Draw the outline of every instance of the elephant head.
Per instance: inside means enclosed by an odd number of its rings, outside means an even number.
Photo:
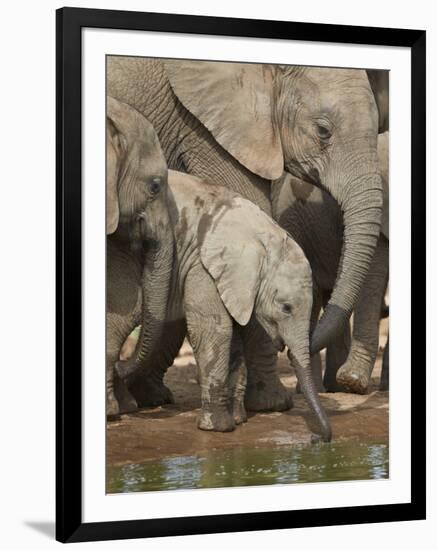
[[[269,335],[279,351],[287,345],[288,353],[308,404],[317,418],[324,441],[331,441],[331,429],[329,421],[319,399],[310,367],[310,346],[309,339],[312,304],[312,273],[308,262],[299,246],[290,238],[286,232],[256,206],[238,196],[229,203],[217,208],[214,214],[207,217],[207,226],[199,223],[200,260],[215,282],[219,293],[226,308],[235,321],[241,325],[246,325],[253,313]]]
[[[170,285],[174,240],[168,209],[167,193],[168,189],[168,172],[166,162],[153,126],[141,114],[131,107],[111,97],[107,97],[107,221],[106,230],[108,235],[114,234],[129,235],[130,245],[133,249],[145,248],[144,271],[142,280],[143,308],[142,326],[148,327],[147,337],[140,338],[140,344],[137,349],[137,356],[146,357],[152,351],[161,329],[165,318]]]
[[[130,223],[137,220],[138,215],[145,211],[150,204],[158,199],[163,199],[164,205],[167,185],[167,165],[153,126],[137,111],[128,105],[108,96],[107,101],[107,222],[106,230],[108,235],[114,233],[120,223]]]
[[[382,195],[377,156],[378,110],[365,70],[357,70],[191,61],[166,61],[165,66],[171,86],[182,104],[199,119],[219,143],[243,165],[254,173],[270,180],[279,178],[284,170],[329,192],[341,207],[344,218],[344,243],[336,284],[328,305],[312,336],[311,351],[315,353],[324,347],[342,328],[351,313],[368,270],[375,249],[380,228],[382,201]]]

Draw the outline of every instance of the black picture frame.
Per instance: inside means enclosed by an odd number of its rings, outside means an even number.
[[[56,338],[57,348],[56,415],[56,539],[62,542],[70,542],[213,533],[347,524],[387,522],[425,519],[426,512],[425,479],[426,466],[425,445],[425,192],[425,68],[426,32],[421,30],[413,30],[195,16],[72,8],[61,8],[56,12],[57,116],[57,247],[57,287]],[[81,404],[82,296],[81,275],[82,271],[81,108],[81,30],[86,27],[216,35],[403,47],[411,48],[412,94],[412,164],[411,168],[412,184],[412,331],[414,375],[411,379],[412,416],[411,451],[411,502],[400,504],[191,517],[86,523],[82,523],[82,463]]]

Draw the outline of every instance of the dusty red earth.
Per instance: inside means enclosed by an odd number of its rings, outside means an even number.
[[[197,428],[196,421],[200,405],[200,392],[196,377],[196,367],[190,346],[186,342],[173,366],[167,372],[165,382],[174,394],[175,404],[151,409],[145,409],[129,415],[123,415],[119,421],[109,422],[107,429],[107,465],[119,465],[129,463],[138,463],[151,459],[182,455],[202,455],[211,450],[235,448],[245,446],[255,448],[310,443],[312,420],[303,396],[295,393],[296,379],[284,353],[280,358],[279,363],[281,380],[293,393],[294,408],[282,413],[250,413],[248,422],[229,433],[204,432]],[[361,441],[371,439],[388,440],[389,421],[388,392],[379,392],[378,388],[382,358],[381,350],[385,344],[388,323],[385,319],[381,324],[380,350],[368,394],[330,393],[321,394],[321,400],[331,420],[334,440],[357,438]]]

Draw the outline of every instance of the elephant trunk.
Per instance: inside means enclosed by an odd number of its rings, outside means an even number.
[[[328,304],[311,337],[311,354],[315,354],[328,345],[343,329],[351,314],[370,266],[377,243],[380,231],[382,208],[382,189],[380,176],[377,170],[376,153],[374,162],[361,163],[355,160],[354,166],[360,165],[360,173],[347,167],[341,170],[353,175],[339,191],[338,181],[336,189],[335,183],[326,186],[342,208],[344,224],[343,246],[335,285]],[[332,174],[330,180],[338,180],[340,176]]]
[[[288,357],[295,370],[297,378],[299,382],[305,398],[311,410],[317,419],[319,426],[321,436],[323,441],[327,442],[331,441],[332,435],[332,431],[330,423],[326,413],[321,403],[315,384],[310,366],[309,346],[307,345],[302,349],[288,351]]]
[[[142,282],[143,308],[142,326],[136,355],[137,362],[146,362],[156,348],[157,343],[161,336],[166,317],[169,291],[170,286],[173,261],[173,245],[167,242],[151,241],[149,244],[145,259]],[[167,241],[172,237],[169,234]]]
[[[166,205],[160,207],[157,200],[156,208],[159,212],[159,217],[151,211],[151,207],[147,208],[146,248],[142,278],[142,314],[141,329],[138,342],[134,356],[128,361],[117,364],[116,369],[120,377],[124,379],[137,372],[141,364],[146,364],[159,345],[166,318],[168,302],[171,284],[174,255],[174,239],[172,226]],[[147,220],[156,219],[152,224]]]

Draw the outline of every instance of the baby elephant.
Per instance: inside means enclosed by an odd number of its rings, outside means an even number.
[[[107,338],[106,361],[106,413],[109,418],[117,417],[120,412],[128,412],[136,409],[137,404],[114,374],[114,364],[118,360],[122,344],[134,326],[141,324],[150,327],[149,340],[142,350],[143,356],[147,357],[160,335],[160,326],[156,319],[165,319],[173,259],[174,239],[168,214],[167,197],[167,164],[153,126],[139,113],[131,107],[108,96],[107,101],[107,193],[106,197],[107,269],[107,311],[106,320]]]
[[[200,370],[201,410],[198,426],[203,430],[231,431],[241,419],[241,403],[235,404],[230,361],[233,330],[244,330],[253,314],[272,339],[278,351],[288,347],[288,353],[307,401],[318,420],[323,440],[330,441],[331,429],[327,416],[320,403],[310,370],[309,341],[310,320],[312,305],[312,276],[309,264],[300,248],[283,229],[251,202],[225,188],[208,184],[192,176],[169,170],[168,180],[168,206],[174,233],[176,249],[169,309],[169,320],[185,318],[189,337]],[[138,367],[133,363],[118,363],[116,368],[119,376],[124,379],[132,375]],[[141,337],[148,336],[144,329]]]

